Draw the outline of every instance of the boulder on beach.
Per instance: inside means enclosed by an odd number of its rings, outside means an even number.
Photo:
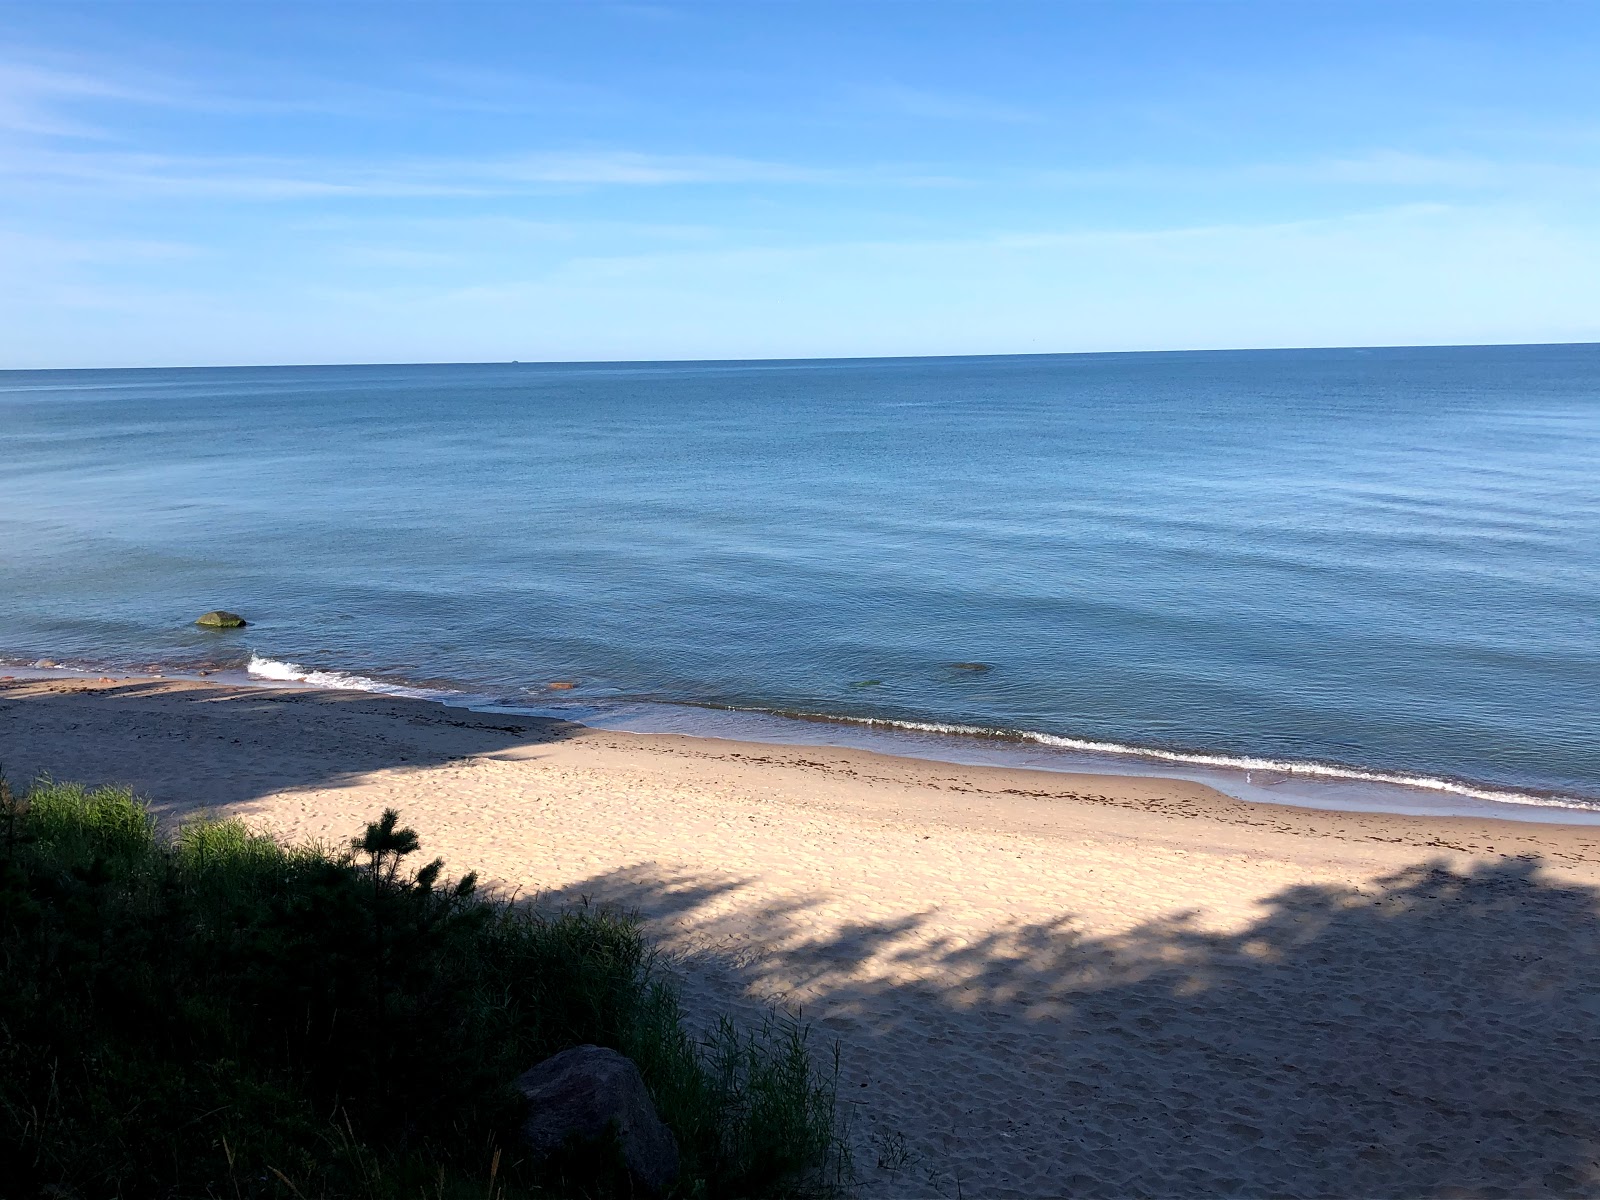
[[[639,1194],[660,1196],[672,1185],[679,1171],[679,1153],[674,1136],[659,1117],[635,1062],[615,1050],[593,1045],[580,1045],[548,1058],[518,1078],[512,1086],[528,1100],[528,1114],[520,1129],[520,1141],[537,1158],[542,1159],[571,1144],[588,1142],[614,1135],[634,1187]]]
[[[210,628],[237,628],[246,626],[247,622],[237,614],[223,610],[213,610],[202,615],[194,623],[200,626]]]

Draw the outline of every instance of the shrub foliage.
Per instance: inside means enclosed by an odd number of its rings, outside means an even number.
[[[473,875],[447,881],[439,859],[412,870],[419,839],[388,810],[347,847],[286,847],[232,820],[191,822],[167,840],[128,791],[42,783],[21,798],[0,783],[0,1158],[14,1193],[94,1197],[601,1196],[627,1190],[613,1155],[579,1155],[538,1167],[520,1160],[513,1133],[521,1111],[508,1082],[544,1057],[581,1042],[611,1046],[636,1059],[683,1154],[677,1196],[741,1196],[813,1190],[848,1170],[835,1119],[833,1078],[815,1069],[802,1027],[783,1021],[745,1032],[726,1020],[700,1039],[688,1033],[674,990],[653,972],[650,948],[628,915],[584,907],[549,914],[480,893]]]

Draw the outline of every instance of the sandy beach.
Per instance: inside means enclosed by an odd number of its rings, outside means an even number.
[[[1600,1193],[1600,828],[1326,812],[1241,803],[1196,783],[960,766],[853,751],[608,732],[362,693],[233,687],[184,681],[55,679],[0,682],[0,761],[9,777],[131,784],[167,823],[200,809],[239,815],[286,838],[344,839],[387,805],[399,808],[431,854],[549,903],[585,898],[639,910],[700,1019],[724,1010],[755,1020],[767,1004],[803,1014],[820,1049],[837,1040],[862,1196],[1583,1196]]]

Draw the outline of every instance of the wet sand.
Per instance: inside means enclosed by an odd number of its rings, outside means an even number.
[[[1600,828],[1311,810],[1241,802],[1187,781],[962,766],[848,750],[619,733],[360,693],[246,688],[166,680],[0,682],[0,761],[14,782],[36,776],[133,785],[168,823],[200,808],[237,815],[288,838],[344,839],[387,805],[399,808],[431,854],[553,903],[581,897],[638,908],[666,951],[698,1019],[723,1009],[754,1018],[770,1003],[802,1012],[821,1046],[838,1040],[862,1196],[1591,1195],[1600,1192]]]

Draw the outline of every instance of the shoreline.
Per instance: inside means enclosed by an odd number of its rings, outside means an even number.
[[[1535,791],[1517,791],[1498,785],[1321,762],[1278,760],[1102,742],[1027,731],[687,701],[549,692],[545,702],[514,703],[484,694],[396,682],[330,668],[316,668],[265,658],[253,652],[246,666],[176,666],[161,674],[111,668],[112,676],[134,679],[183,679],[234,686],[308,688],[417,699],[474,712],[574,721],[589,727],[644,734],[659,733],[768,744],[864,749],[893,756],[968,766],[991,766],[1052,772],[1191,781],[1245,802],[1324,811],[1386,813],[1427,817],[1453,816],[1543,824],[1600,824],[1600,799]],[[41,659],[29,664],[0,665],[0,677],[106,679],[104,670]]]
[[[889,774],[932,789],[986,798],[1006,806],[1061,803],[1133,811],[1318,837],[1380,840],[1415,848],[1500,853],[1496,846],[1555,846],[1572,838],[1584,851],[1593,846],[1600,865],[1600,814],[1584,820],[1523,820],[1516,816],[1327,808],[1237,797],[1199,780],[1173,775],[1147,775],[1110,771],[1074,771],[999,763],[963,762],[864,747],[800,741],[786,742],[611,727],[519,710],[455,706],[435,699],[261,681],[245,683],[162,675],[89,676],[40,670],[28,678],[0,679],[0,716],[8,701],[43,694],[57,697],[117,694],[119,689],[134,688],[144,697],[230,702],[262,698],[278,705],[321,697],[344,706],[372,704],[372,713],[391,719],[416,711],[411,720],[485,732],[532,736],[542,744],[552,730],[562,743],[633,749],[653,756],[781,766],[857,778]],[[991,818],[968,803],[960,806],[965,826],[987,829]],[[135,784],[134,778],[98,777],[94,781]],[[923,815],[950,814],[940,804]],[[1563,856],[1586,862],[1584,853]]]
[[[840,1100],[851,1116],[863,1200],[966,1195],[1592,1195],[1600,1183],[1591,1137],[1600,1120],[1600,1041],[1592,1036],[1591,998],[1600,992],[1600,829],[1590,826],[1316,810],[1243,801],[1190,781],[961,765],[848,749],[623,732],[367,693],[170,680],[59,679],[0,682],[0,757],[15,785],[44,770],[65,781],[130,784],[167,827],[204,808],[291,840],[340,844],[388,806],[420,832],[423,854],[542,902],[614,905],[638,913],[693,1021],[761,1021],[775,1008],[804,1017],[823,1056],[838,1045]]]

